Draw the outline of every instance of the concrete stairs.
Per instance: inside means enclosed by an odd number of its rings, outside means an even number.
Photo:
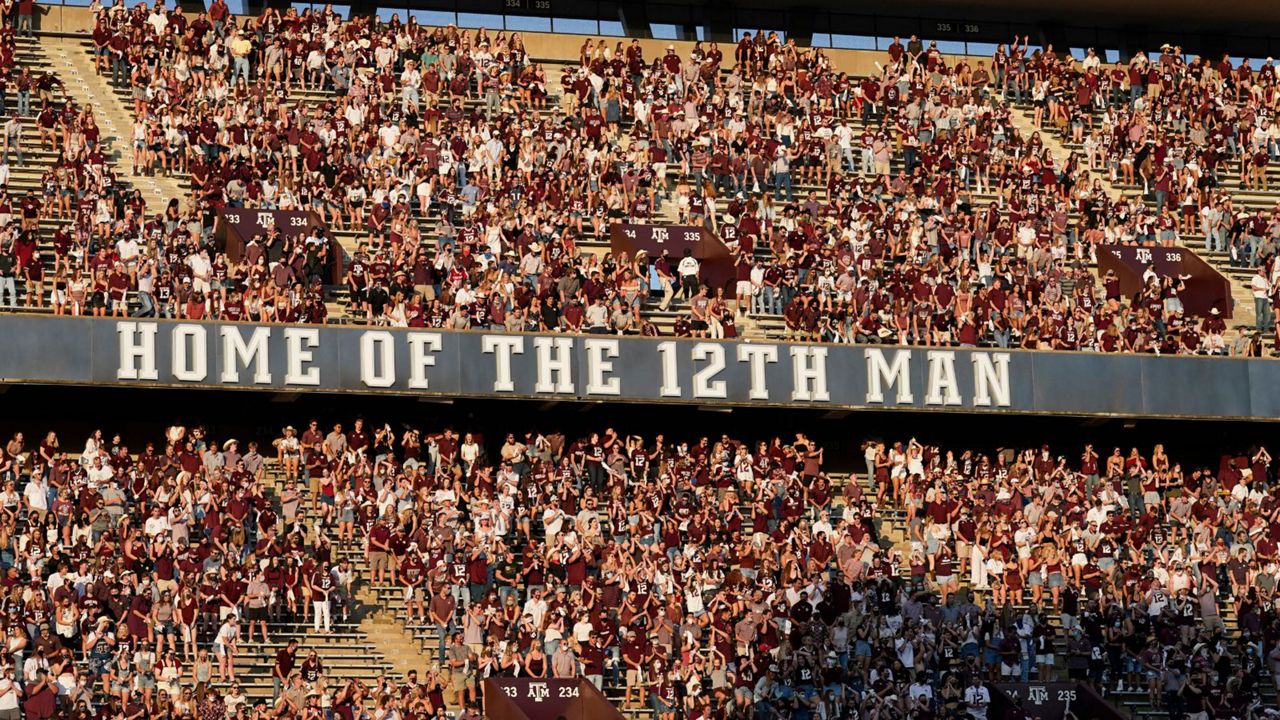
[[[275,652],[293,638],[299,641],[298,665],[313,649],[324,664],[330,686],[355,678],[368,685],[374,685],[381,676],[399,677],[396,664],[389,660],[393,656],[385,651],[380,638],[373,637],[364,631],[365,620],[373,609],[362,602],[357,587],[350,618],[344,620],[335,604],[330,632],[315,631],[309,621],[298,618],[283,622],[270,622],[271,643],[240,644],[246,670],[238,673],[238,681],[245,695],[251,698],[271,697],[272,689],[271,675]],[[263,484],[265,492],[279,514],[280,508],[279,490],[285,485],[283,475],[275,461],[267,461]],[[313,515],[309,512],[300,516],[308,530],[306,539],[309,544],[314,541],[318,526]]]
[[[392,678],[402,678],[411,670],[424,671],[427,658],[420,643],[405,634],[403,625],[383,610],[365,615],[359,625],[359,629],[389,662]],[[361,600],[372,601],[371,597],[365,593]]]
[[[119,102],[110,84],[110,78],[98,75],[91,58],[80,51],[81,41],[65,37],[43,36],[37,48],[67,85],[67,91],[75,96],[81,104],[93,108],[98,123],[101,128],[107,156],[112,162],[119,177],[141,192],[146,202],[148,215],[163,214],[171,198],[185,200],[188,194],[173,179],[132,173],[132,119],[131,109]]]

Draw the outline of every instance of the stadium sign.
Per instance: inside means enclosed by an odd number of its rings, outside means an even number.
[[[1203,417],[1273,419],[1280,416],[1280,363],[1267,360],[1010,351],[978,349],[715,341],[594,335],[534,334],[346,327],[9,316],[0,317],[0,329],[9,340],[0,347],[0,378],[9,382],[410,394],[447,397],[564,399],[581,401],[668,402],[707,405],[776,405],[847,409],[926,409],[1152,417]]]

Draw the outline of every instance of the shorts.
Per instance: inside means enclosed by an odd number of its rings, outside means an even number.
[[[250,607],[246,608],[245,615],[248,622],[264,622],[268,620],[268,613],[267,609],[264,605],[263,607]]]
[[[380,570],[385,571],[389,568],[389,557],[387,553],[382,551],[372,551],[369,555],[370,570],[376,572]]]
[[[462,691],[474,683],[474,672],[468,672],[462,673],[460,672],[453,672],[451,680],[451,684],[455,691]]]
[[[1058,572],[1048,574],[1048,588],[1061,588],[1064,584],[1064,580],[1062,574]]]
[[[749,296],[753,294],[753,288],[752,283],[748,280],[739,280],[736,285],[736,296]]]
[[[1041,654],[1037,656],[1037,663],[1041,665],[1053,665],[1055,661],[1055,657],[1054,654]]]

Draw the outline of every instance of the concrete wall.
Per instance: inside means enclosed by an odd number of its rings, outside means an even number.
[[[38,5],[40,13],[36,20],[36,26],[39,31],[55,33],[89,33],[93,27],[93,16],[87,7],[66,6],[58,5]]]

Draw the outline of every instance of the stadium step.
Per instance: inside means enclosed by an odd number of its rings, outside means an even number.
[[[107,77],[98,74],[90,57],[82,51],[83,45],[80,40],[70,38],[46,37],[41,46],[52,65],[67,82],[69,92],[74,91],[81,104],[93,107],[99,124],[102,129],[108,157],[113,161],[118,176],[140,191],[145,200],[149,215],[162,214],[172,198],[186,198],[189,194],[172,178],[143,175],[132,172],[132,146],[133,124],[132,110],[120,101]]]

